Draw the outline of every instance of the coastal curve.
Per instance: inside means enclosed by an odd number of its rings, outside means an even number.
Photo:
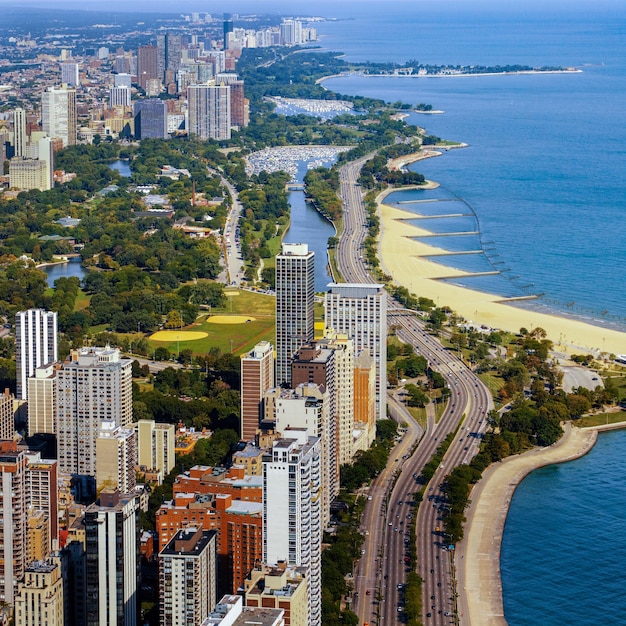
[[[586,428],[577,428],[568,423],[564,424],[564,434],[558,442],[547,448],[535,448],[523,454],[509,457],[500,463],[493,464],[486,469],[481,479],[474,487],[470,495],[470,505],[466,513],[466,523],[465,538],[457,547],[454,557],[457,571],[459,625],[464,626],[506,626],[507,622],[504,616],[500,562],[500,555],[503,532],[511,500],[516,488],[529,473],[543,466],[570,461],[583,456],[593,448],[599,431],[626,427],[626,423],[622,423]]]

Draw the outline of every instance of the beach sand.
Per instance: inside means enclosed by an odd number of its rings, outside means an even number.
[[[458,544],[455,556],[459,596],[458,605],[461,626],[506,626],[503,608],[500,563],[501,541],[507,514],[515,490],[521,481],[531,472],[546,465],[574,460],[586,454],[595,444],[599,431],[624,428],[626,422],[589,428],[577,428],[568,423],[564,426],[564,435],[555,445],[545,448],[535,448],[521,455],[509,457],[502,462],[493,464],[485,471],[481,480],[474,487],[470,495],[470,505],[466,513],[467,520],[464,540]]]
[[[595,326],[581,321],[520,308],[504,303],[501,297],[442,282],[434,279],[443,277],[462,276],[464,272],[443,266],[421,257],[441,250],[410,238],[429,233],[405,221],[414,218],[415,214],[383,204],[385,196],[398,189],[392,189],[379,195],[378,200],[381,219],[381,231],[379,247],[381,266],[384,272],[392,276],[395,283],[406,287],[417,296],[429,297],[439,306],[449,306],[468,321],[478,324],[517,333],[523,327],[530,329],[542,327],[558,349],[570,352],[589,352],[593,350],[617,354],[626,353],[626,333]]]

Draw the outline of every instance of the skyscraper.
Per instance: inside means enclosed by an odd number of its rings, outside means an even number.
[[[355,353],[367,349],[376,362],[376,397],[377,419],[386,419],[386,343],[387,339],[386,298],[383,284],[347,284],[330,284],[325,299],[325,320],[326,328],[340,334],[345,334],[353,340]]]
[[[52,362],[36,368],[34,376],[27,379],[28,417],[28,435],[32,436],[38,433],[56,434],[56,402],[57,384],[55,363]]]
[[[99,504],[91,504],[84,513],[85,537],[86,588],[87,608],[86,626],[136,626],[138,622],[138,590],[140,583],[138,524],[136,500],[134,494],[120,494],[116,491],[103,490],[100,496]]]
[[[121,428],[116,425],[114,420],[102,420],[99,433],[96,442],[96,485],[98,490],[105,488],[116,489],[122,493],[131,493],[135,491],[136,481],[137,450],[135,430],[131,428]]]
[[[20,399],[27,399],[27,379],[34,375],[37,367],[53,362],[57,360],[57,313],[38,309],[30,309],[25,311],[21,311],[16,314],[16,330],[15,334],[16,352],[17,396]]]
[[[191,85],[187,88],[188,104],[188,120],[189,124],[188,131],[189,136],[204,139],[226,140],[231,138],[230,95],[230,87],[226,85],[204,84],[200,85]]]
[[[122,358],[118,349],[91,347],[73,351],[70,357],[57,372],[57,410],[58,456],[61,471],[71,474],[96,478],[96,441],[103,421],[113,419],[123,428],[130,427],[132,420],[132,363],[130,359]]]
[[[202,624],[217,603],[217,560],[216,556],[217,532],[203,530],[199,528],[189,527],[178,532],[159,554],[160,626],[185,626],[189,624]]]
[[[227,49],[228,45],[228,34],[233,31],[233,22],[230,13],[224,13],[223,18],[223,50]]]
[[[264,392],[274,386],[274,354],[273,347],[268,341],[262,341],[256,345],[252,351],[241,356],[241,437],[243,441],[253,441],[255,437],[263,411],[262,405]]]
[[[291,382],[291,361],[294,355],[302,345],[314,339],[314,253],[308,250],[308,244],[291,244],[283,243],[281,254],[276,256],[276,384],[290,386]]]
[[[149,471],[160,472],[163,477],[170,473],[175,465],[175,428],[174,424],[158,423],[152,420],[139,420],[135,425],[137,437],[138,463]]]
[[[135,128],[135,137],[139,139],[150,138],[164,139],[168,137],[167,122],[167,106],[165,102],[157,98],[151,98],[149,99],[135,101],[134,106]]]
[[[231,110],[231,124],[236,127],[243,128],[248,125],[246,101],[244,94],[244,81],[238,79],[237,74],[231,73],[222,73],[217,75],[215,79],[217,84],[222,84],[230,86]]]
[[[130,87],[124,86],[113,86],[109,91],[109,107],[112,108],[118,106],[124,106],[129,107],[131,104],[131,91]]]
[[[76,126],[77,122],[76,113],[76,93],[75,89],[62,87],[62,88],[49,87],[42,95],[42,128],[49,138],[60,138],[63,142],[63,147],[76,144],[77,130]]]
[[[26,153],[27,136],[26,129],[26,111],[22,108],[16,108],[13,113],[13,137],[14,157],[24,157]]]
[[[61,63],[61,83],[70,87],[76,87],[80,86],[79,75],[79,65],[76,63]]]
[[[159,73],[158,54],[159,50],[156,46],[150,45],[140,46],[139,45],[137,53],[137,62],[138,82],[141,88],[145,90],[147,81],[151,79],[158,79],[162,80],[163,76]]]
[[[293,429],[284,433],[286,438],[275,441],[270,454],[264,460],[263,518],[264,522],[264,562],[271,566],[283,561],[290,565],[307,567],[309,571],[308,601],[309,605],[309,626],[321,626],[321,540],[322,534],[321,511],[321,463],[320,442],[318,438],[308,437],[305,430]]]

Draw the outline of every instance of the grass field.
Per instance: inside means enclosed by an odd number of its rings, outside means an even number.
[[[618,411],[620,412],[605,413],[584,417],[571,423],[578,427],[586,427],[617,423],[626,421],[626,411]]]
[[[212,307],[211,316],[203,315],[193,324],[180,331],[183,335],[187,331],[203,333],[204,337],[186,341],[173,339],[169,341],[158,341],[148,338],[149,345],[153,348],[164,346],[174,354],[181,348],[190,349],[196,354],[203,354],[213,347],[218,347],[223,353],[230,353],[241,354],[250,350],[260,341],[265,340],[275,343],[275,298],[269,295],[246,291],[228,290],[233,291],[238,295],[228,297],[225,308]],[[238,323],[231,323],[231,318],[236,319]],[[221,323],[213,323],[216,318]]]

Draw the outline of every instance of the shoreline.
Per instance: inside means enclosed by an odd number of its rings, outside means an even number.
[[[449,306],[469,322],[515,333],[521,328],[543,328],[556,348],[567,352],[626,353],[626,333],[596,325],[581,320],[561,316],[556,312],[542,312],[514,306],[515,300],[493,294],[445,282],[440,278],[468,276],[469,272],[448,268],[430,260],[428,256],[447,251],[412,238],[431,234],[408,222],[414,218],[416,214],[385,204],[384,200],[389,194],[407,189],[407,187],[385,189],[376,199],[381,225],[378,248],[382,271],[391,276],[396,284],[406,287],[412,293],[432,299],[439,306]],[[415,162],[417,155],[407,155],[396,161]],[[423,155],[419,158],[429,158],[441,154]]]
[[[566,68],[555,70],[526,70],[502,72],[464,73],[453,74],[449,73],[429,74],[369,74],[361,72],[352,71],[326,76],[316,80],[315,83],[320,85],[327,80],[334,78],[341,78],[353,76],[382,78],[380,77],[399,78],[453,78],[466,77],[499,76],[532,75],[541,74],[553,75],[554,74],[572,74],[583,73],[583,70],[576,68]]]
[[[520,455],[512,456],[499,463],[494,463],[485,470],[481,479],[473,488],[470,494],[470,505],[466,512],[465,537],[458,545],[454,555],[457,571],[458,610],[461,626],[507,626],[504,614],[500,563],[501,545],[504,528],[511,501],[517,487],[528,474],[544,466],[572,461],[586,455],[595,445],[599,432],[626,428],[626,422],[585,428],[575,428],[568,421],[564,428],[564,436],[555,444],[546,448],[534,448]]]

